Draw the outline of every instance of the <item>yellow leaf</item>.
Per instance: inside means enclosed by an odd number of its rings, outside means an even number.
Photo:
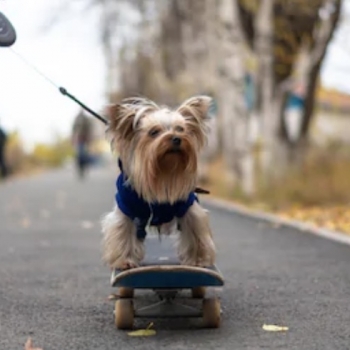
[[[152,336],[156,334],[156,331],[152,329],[141,329],[139,330],[133,331],[128,333],[129,336],[134,336],[138,337],[145,336]]]
[[[151,322],[146,329],[142,329],[134,331],[128,333],[129,336],[134,336],[138,337],[147,336],[152,336],[156,334],[156,331],[153,329],[151,329],[153,325],[153,322]]]
[[[290,328],[276,325],[268,325],[264,324],[262,328],[266,331],[275,332],[284,331],[288,331],[288,329]]]
[[[28,338],[25,344],[25,350],[44,350],[40,348],[34,348],[32,343],[32,339],[30,338]]]

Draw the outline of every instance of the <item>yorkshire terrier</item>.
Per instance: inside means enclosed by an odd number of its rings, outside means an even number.
[[[216,250],[213,240],[207,211],[200,206],[195,192],[197,180],[198,156],[207,140],[208,130],[208,111],[212,98],[205,96],[196,96],[187,100],[175,110],[160,106],[149,100],[141,98],[129,98],[108,107],[107,112],[109,123],[106,131],[110,138],[112,151],[118,152],[120,172],[117,181],[116,205],[114,210],[103,218],[102,225],[103,240],[102,245],[104,262],[112,269],[125,269],[137,267],[144,258],[144,248],[143,244],[146,234],[146,226],[156,226],[160,234],[171,234],[174,228],[180,231],[178,246],[178,258],[183,265],[200,266],[210,266],[214,264]]]

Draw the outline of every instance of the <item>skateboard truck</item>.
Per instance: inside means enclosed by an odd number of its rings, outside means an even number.
[[[190,317],[197,318],[203,316],[201,310],[192,306],[177,302],[175,298],[179,291],[173,290],[155,290],[154,292],[157,294],[160,300],[156,303],[146,306],[139,308],[135,308],[134,312],[134,316],[140,318],[163,318],[167,317],[172,318],[177,318]]]

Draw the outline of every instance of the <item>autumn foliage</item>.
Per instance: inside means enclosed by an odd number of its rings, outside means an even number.
[[[11,175],[24,174],[40,169],[44,169],[62,166],[66,160],[70,158],[73,154],[73,150],[69,139],[63,138],[58,138],[49,144],[40,143],[36,144],[32,150],[26,151],[19,133],[15,131],[9,134],[5,150],[7,164]]]
[[[213,195],[240,203],[253,209],[272,212],[286,218],[298,220],[309,223],[317,227],[322,227],[343,232],[350,234],[350,212],[349,208],[350,198],[350,150],[348,146],[337,143],[329,144],[325,149],[314,149],[310,152],[301,168],[290,169],[288,173],[271,187],[260,187],[256,195],[252,198],[248,198],[238,191],[229,192],[221,176],[223,165],[222,159],[217,159],[210,164],[208,180],[203,186],[210,190]]]

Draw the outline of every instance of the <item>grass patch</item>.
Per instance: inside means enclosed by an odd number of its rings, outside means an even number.
[[[342,231],[350,234],[350,148],[334,144],[324,149],[314,149],[310,151],[303,165],[297,169],[290,169],[285,176],[268,188],[259,187],[253,198],[246,198],[242,192],[237,189],[230,189],[225,181],[223,176],[225,169],[222,158],[218,158],[208,166],[208,182],[203,185],[215,196],[233,201],[247,206],[251,208],[268,211],[286,217],[309,222],[319,226]]]

